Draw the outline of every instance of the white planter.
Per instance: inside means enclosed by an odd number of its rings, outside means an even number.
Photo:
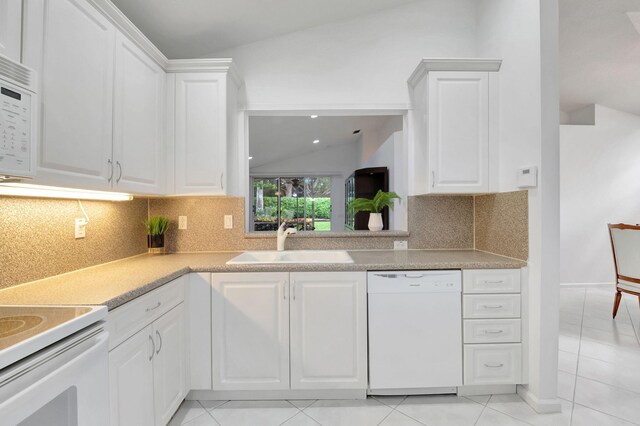
[[[382,213],[370,213],[368,224],[368,227],[370,231],[380,231],[384,228],[383,227]]]

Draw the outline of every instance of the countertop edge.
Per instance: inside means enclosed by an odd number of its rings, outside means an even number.
[[[469,250],[470,257],[478,253],[485,253],[494,259],[465,261],[460,259],[449,261],[441,259],[430,261],[417,261],[409,259],[402,259],[403,253],[391,251],[381,251],[380,256],[398,256],[393,260],[385,259],[381,262],[363,261],[347,264],[312,263],[302,264],[227,265],[226,261],[240,252],[210,252],[208,256],[220,256],[214,260],[206,257],[207,253],[191,254],[181,254],[186,258],[171,258],[178,264],[169,266],[155,275],[152,273],[140,278],[139,282],[132,281],[129,288],[112,297],[108,297],[104,300],[91,300],[87,297],[87,303],[78,303],[77,293],[72,299],[74,303],[59,303],[66,297],[62,296],[48,300],[46,304],[85,305],[104,305],[111,311],[184,275],[193,272],[197,273],[246,272],[276,272],[289,271],[293,272],[342,271],[418,270],[467,269],[519,269],[527,266],[527,262],[490,253]],[[18,287],[31,286],[33,293],[50,291],[52,287],[63,285],[59,281],[60,275],[50,278],[22,284]],[[127,265],[122,266],[120,271],[116,270],[117,274],[124,276],[137,268],[153,268],[154,264],[136,264],[148,258],[133,256]],[[28,296],[14,295],[9,296],[8,304],[0,300],[0,304],[16,305],[41,304],[46,303],[17,303],[21,302],[29,302]],[[86,277],[78,276],[80,290],[88,292],[92,286],[84,284]],[[375,255],[377,251],[365,251],[348,250],[356,258],[364,252],[368,255]],[[13,287],[0,290],[0,297],[4,291],[11,292]],[[104,266],[109,269],[118,264],[114,262]],[[203,256],[199,259],[191,259],[188,255]],[[62,274],[68,279],[73,273]],[[424,252],[435,253],[439,251],[424,250]],[[32,295],[32,300],[39,299]],[[182,255],[179,253],[169,256]]]

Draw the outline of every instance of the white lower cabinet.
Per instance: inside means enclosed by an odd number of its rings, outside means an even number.
[[[362,389],[367,387],[366,340],[367,333],[366,316],[366,276],[359,272],[311,272],[307,273],[291,273],[291,364],[291,389]]]
[[[234,273],[214,274],[212,278],[212,314],[213,390],[254,390],[289,389],[289,302],[288,297],[289,273],[276,273]]]
[[[366,272],[301,272],[297,273],[235,273],[213,274],[212,281],[213,390],[366,389]]]
[[[136,425],[141,426],[154,425],[154,393],[142,390],[153,389],[153,365],[152,360],[154,352],[152,338],[152,326],[148,326],[109,353],[109,358],[111,425]]]
[[[180,405],[186,394],[186,380],[185,325],[183,304],[180,304],[164,315],[153,324],[154,337],[156,341],[155,354],[153,360],[153,388],[156,425],[166,425]]]
[[[475,344],[473,345],[465,345],[464,352],[464,364],[465,368],[464,381],[465,385],[521,384],[522,357],[521,344]]]
[[[513,270],[463,270],[463,281],[464,367],[464,385],[510,385],[523,383],[523,363],[522,346],[521,293],[520,269]]]
[[[166,425],[181,403],[186,395],[187,354],[185,332],[185,312],[183,300],[183,280],[180,278],[111,312],[107,320],[107,328],[113,335],[109,337],[114,342],[122,342],[109,351],[110,399],[111,425],[127,426]],[[124,324],[123,318],[134,318],[136,313],[141,312],[142,318],[138,320],[139,327],[129,333],[125,341],[117,326]],[[127,330],[131,329],[132,324],[127,324]]]

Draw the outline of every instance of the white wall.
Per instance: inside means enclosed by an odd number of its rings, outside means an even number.
[[[549,411],[559,410],[560,406],[557,397],[558,300],[559,264],[558,130],[559,122],[557,76],[558,8],[557,0],[481,0],[478,5],[478,56],[503,58],[500,74],[500,114],[499,135],[500,191],[517,190],[517,168],[529,166],[539,166],[539,187],[529,190],[529,245],[528,304],[522,309],[528,318],[527,336],[529,343],[527,353],[529,364],[526,387],[519,388],[519,392],[538,410]]]
[[[614,283],[615,274],[607,223],[640,223],[640,117],[601,106],[595,105],[595,125],[564,125],[560,127],[560,159],[561,283]]]
[[[208,57],[232,57],[237,64],[245,83],[248,109],[259,109],[264,106],[307,106],[319,107],[338,104],[348,106],[386,105],[390,108],[407,108],[409,101],[406,80],[422,57],[467,57],[476,55],[476,0],[425,0],[345,21],[321,26],[214,53]]]
[[[402,165],[406,163],[403,156],[404,152],[403,147],[404,140],[402,132],[395,132],[389,136],[387,140],[365,161],[360,164],[358,168],[379,167],[386,166],[389,170],[389,188],[400,196],[401,200],[394,200],[394,207],[391,211],[389,217],[389,229],[396,230],[407,230],[407,189],[406,185],[407,177],[407,169]]]

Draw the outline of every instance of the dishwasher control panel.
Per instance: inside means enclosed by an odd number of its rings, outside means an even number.
[[[461,292],[462,282],[462,275],[460,270],[433,270],[429,271],[377,271],[368,273],[368,293],[426,293],[449,292]]]

